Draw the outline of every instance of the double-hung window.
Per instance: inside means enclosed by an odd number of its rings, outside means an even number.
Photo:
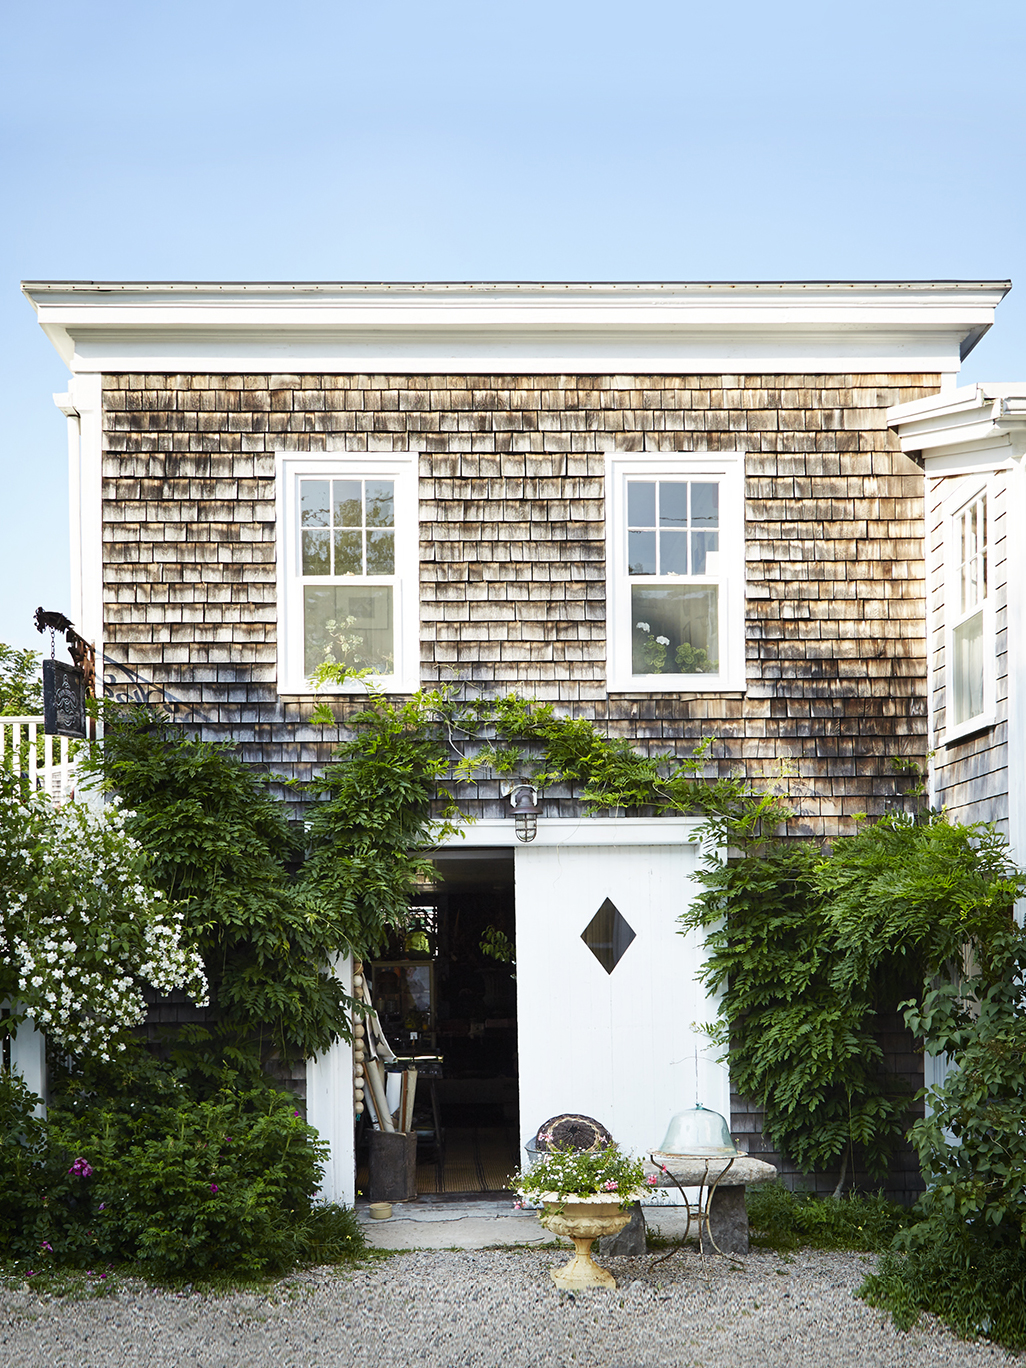
[[[359,671],[383,688],[405,693],[418,688],[417,527],[415,458],[404,455],[381,459],[362,456],[303,456],[284,454],[278,457],[279,692],[310,693],[319,667],[325,660],[352,672],[356,688]],[[345,683],[321,686],[329,691],[347,688]]]
[[[957,497],[947,508],[947,567],[945,593],[946,627],[946,740],[990,724],[994,719],[995,642],[993,597],[989,573],[990,512],[987,489],[977,487],[969,498]]]
[[[607,560],[609,579],[609,687],[611,691],[737,691],[745,688],[743,455],[738,453],[685,456],[639,453],[610,455],[607,462]]]

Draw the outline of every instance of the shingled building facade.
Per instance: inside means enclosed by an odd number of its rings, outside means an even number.
[[[331,742],[305,725],[313,697],[278,693],[275,455],[279,452],[338,454],[348,462],[366,453],[415,453],[419,469],[420,683],[425,687],[460,679],[476,689],[552,700],[649,749],[687,753],[704,735],[717,737],[716,761],[724,775],[742,767],[755,784],[787,787],[802,812],[800,831],[832,836],[854,812],[882,813],[901,789],[891,757],[921,759],[925,748],[923,476],[886,428],[887,408],[937,391],[938,375],[583,376],[127,375],[103,377],[104,644],[108,689],[131,687],[127,669],[186,705],[212,736],[232,736],[253,761],[303,778],[327,758]],[[605,461],[609,452],[738,453],[745,459],[745,689],[669,695],[607,689]]]
[[[101,648],[108,693],[166,701],[210,738],[233,738],[244,758],[281,776],[307,778],[328,759],[336,733],[309,721],[320,696],[308,682],[314,663],[332,650],[372,669],[385,689],[399,695],[443,683],[546,700],[652,752],[688,755],[703,737],[715,737],[709,774],[738,775],[791,799],[794,835],[829,837],[849,831],[854,813],[880,814],[904,802],[908,762],[922,763],[928,748],[923,470],[887,427],[888,411],[950,388],[962,356],[989,325],[1004,283],[899,284],[576,286],[221,286],[42,284],[25,288],[76,378],[60,402],[71,422],[77,619]],[[556,850],[582,822],[572,791],[542,794],[542,821]],[[466,797],[494,839],[507,809],[496,784],[482,783]],[[574,1107],[633,1115],[638,1099],[597,1101],[584,1082]],[[621,839],[637,851],[668,840],[666,823]],[[755,1132],[758,1118],[735,1099],[735,1130]],[[520,1080],[532,1052],[521,1003]],[[622,826],[602,839],[620,850]]]

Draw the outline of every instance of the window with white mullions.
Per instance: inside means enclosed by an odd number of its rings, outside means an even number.
[[[351,479],[300,480],[301,553],[304,582],[304,669],[309,679],[324,660],[343,665],[355,671],[369,669],[376,674],[389,675],[394,671],[394,593],[392,584],[371,584],[370,579],[395,575],[394,481]],[[333,580],[359,577],[361,584],[317,584],[316,579]]]
[[[394,481],[337,479],[333,480],[308,480],[300,480],[300,517],[302,528],[302,546],[303,574],[314,576],[379,574],[392,575],[395,569]]]
[[[988,600],[988,516],[986,491],[981,491],[955,512],[951,531],[952,553],[949,560],[953,573],[954,602],[950,604],[949,675],[951,722],[956,729],[985,719],[990,711],[988,642],[991,636],[990,607]]]
[[[719,557],[719,486],[716,482],[675,480],[627,481],[628,524],[628,573],[632,580],[650,577],[655,580],[706,576],[716,568],[709,562]],[[671,673],[692,674],[717,673],[719,665],[718,586],[671,584],[661,586],[632,584],[631,598],[634,627],[632,639],[632,672],[636,675]]]
[[[280,689],[284,692],[309,692],[319,667],[327,661],[353,672],[353,688],[356,672],[368,672],[379,685],[405,691],[416,687],[416,567],[417,541],[415,469],[411,458],[318,458],[284,454],[279,457],[279,578],[284,621],[279,620]]]
[[[701,457],[625,453],[610,458],[608,472],[611,574],[610,689],[736,689],[744,687],[743,609],[743,457],[738,453]]]

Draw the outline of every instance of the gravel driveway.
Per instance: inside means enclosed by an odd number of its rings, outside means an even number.
[[[932,1322],[903,1335],[879,1312],[850,1296],[872,1260],[862,1255],[805,1251],[789,1258],[756,1250],[741,1267],[688,1252],[654,1265],[655,1256],[604,1260],[620,1282],[616,1292],[593,1291],[573,1297],[554,1288],[547,1270],[566,1261],[567,1253],[552,1250],[414,1251],[351,1274],[321,1268],[281,1283],[271,1296],[237,1294],[223,1299],[125,1289],[110,1297],[80,1301],[46,1301],[29,1292],[1,1292],[0,1364],[13,1368],[160,1368],[261,1368],[371,1365],[380,1368],[567,1368],[750,1368],[819,1368],[834,1364],[852,1368],[971,1368],[1026,1361],[985,1342],[965,1344]]]

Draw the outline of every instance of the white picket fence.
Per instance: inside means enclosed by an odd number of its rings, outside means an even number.
[[[70,738],[44,735],[44,718],[40,716],[0,716],[0,765],[27,779],[31,789],[44,791],[56,801],[65,801],[72,796],[74,788],[74,765]],[[28,1085],[41,1099],[35,1114],[46,1115],[46,1036],[27,1019],[12,1039],[3,1028],[3,1017],[7,1015],[11,1005],[7,999],[0,1003],[0,1068],[20,1074]]]
[[[43,734],[44,719],[40,716],[0,716],[0,765],[26,777],[31,789],[42,789],[56,801],[61,801],[70,796],[73,788],[73,766],[70,738]]]

